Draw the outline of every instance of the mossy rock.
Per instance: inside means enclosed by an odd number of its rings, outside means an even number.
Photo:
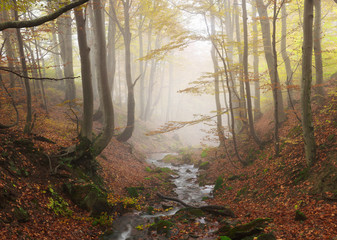
[[[206,162],[202,162],[199,167],[199,169],[205,170],[209,169],[210,165],[210,164],[207,160]]]
[[[258,218],[248,223],[231,227],[230,227],[227,222],[225,225],[221,226],[217,232],[218,234],[222,236],[226,236],[233,240],[239,240],[256,235],[262,232],[265,227],[266,227],[267,223],[271,221],[271,219],[269,218]]]
[[[106,193],[102,191],[99,187],[93,184],[81,185],[75,185],[71,183],[63,184],[63,189],[64,191],[76,205],[90,212],[92,216],[99,216],[101,213],[106,212],[108,213],[112,211],[112,206],[107,202],[107,198]]]
[[[28,212],[21,207],[15,207],[14,209],[14,213],[13,213],[15,218],[18,222],[22,223],[27,222],[30,220],[30,216]]]

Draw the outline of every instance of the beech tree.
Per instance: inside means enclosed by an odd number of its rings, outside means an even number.
[[[285,65],[287,77],[286,83],[288,90],[287,88],[288,94],[288,98],[287,104],[288,102],[288,108],[290,108],[292,100],[293,100],[293,92],[292,88],[293,80],[292,82],[293,76],[293,72],[287,50],[287,16],[286,3],[284,3],[281,8],[282,26],[281,48],[281,52],[283,60]]]
[[[280,83],[278,73],[275,73],[275,62],[274,55],[272,49],[271,33],[270,29],[270,24],[267,10],[267,6],[264,4],[263,0],[256,0],[256,4],[258,11],[261,28],[263,39],[264,52],[269,72],[272,88],[277,90],[277,96],[278,118],[279,122],[282,122],[285,118],[285,116],[283,104],[283,100]],[[277,99],[274,99],[274,106],[275,104],[275,100]]]
[[[221,148],[225,145],[225,139],[223,131],[221,108],[220,98],[219,77],[219,71],[220,69],[218,63],[218,59],[215,47],[215,42],[216,41],[212,40],[213,44],[212,43],[211,55],[213,64],[214,72],[214,93],[216,106],[217,118],[217,133],[219,140]],[[212,12],[211,13],[210,19],[211,29],[211,38],[215,38],[216,31],[215,30],[215,18]],[[213,1],[211,1],[210,3],[211,7],[213,5]]]
[[[95,25],[97,32],[97,40],[98,48],[97,54],[99,54],[97,65],[99,66],[98,77],[98,86],[100,101],[102,103],[103,113],[103,129],[98,137],[94,140],[93,147],[93,151],[95,156],[99,155],[109,143],[113,135],[114,131],[114,112],[108,78],[106,45],[105,31],[102,13],[103,11],[102,5],[102,1],[98,0],[94,0],[94,11]]]
[[[304,4],[303,21],[303,31],[302,64],[301,94],[301,103],[302,125],[304,142],[305,150],[305,154],[308,166],[312,166],[316,160],[316,146],[315,142],[313,120],[312,116],[311,103],[311,94],[312,72],[312,63],[313,41],[313,12],[314,0],[305,0]]]
[[[131,66],[131,43],[130,20],[130,13],[131,5],[132,1],[128,0],[120,0],[123,6],[124,18],[124,26],[119,22],[117,16],[115,8],[113,13],[118,27],[123,36],[125,49],[125,67],[126,81],[128,90],[127,107],[127,123],[125,128],[121,134],[116,138],[120,141],[124,142],[128,140],[132,135],[134,129],[135,121],[135,109],[134,88],[134,84],[132,79]]]
[[[323,67],[322,58],[321,37],[321,0],[314,0],[315,17],[314,22],[314,37],[313,35],[314,41],[314,48],[315,60],[316,80],[316,84],[319,86],[316,86],[316,92],[319,97],[321,100],[323,95],[324,97],[324,90],[322,85],[323,83]]]
[[[89,55],[90,50],[87,43],[87,39],[84,15],[81,7],[74,10],[74,14],[75,12],[75,17],[77,29],[79,50],[80,54],[81,66],[82,86],[83,98],[83,116],[81,132],[81,137],[86,138],[90,141],[92,141],[93,112],[93,93],[91,73],[90,62],[90,53]]]
[[[257,144],[260,145],[262,144],[258,137],[257,137],[254,126],[254,122],[252,108],[252,104],[250,88],[250,83],[248,69],[248,28],[247,17],[246,0],[242,0],[242,9],[243,13],[242,17],[243,21],[244,37],[244,45],[243,60],[244,80],[246,93],[247,107],[248,113],[249,127],[250,133]]]

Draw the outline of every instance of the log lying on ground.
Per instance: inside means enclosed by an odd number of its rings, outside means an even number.
[[[190,208],[199,209],[206,212],[216,215],[228,216],[234,218],[236,218],[236,216],[233,211],[229,208],[223,206],[213,205],[207,205],[198,207],[196,206],[190,205],[177,198],[170,197],[162,195],[161,193],[157,193],[157,196],[161,198],[166,200],[178,202],[179,203],[185,207]]]

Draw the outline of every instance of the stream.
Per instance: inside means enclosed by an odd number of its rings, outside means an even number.
[[[178,174],[171,180],[175,187],[174,190],[177,194],[177,198],[178,198],[188,204],[197,206],[205,203],[202,201],[203,197],[210,196],[214,186],[213,185],[199,186],[197,182],[198,168],[197,168],[190,164],[184,164],[177,166],[161,161],[165,156],[172,153],[156,153],[149,156],[146,161],[155,166],[161,168],[169,168]],[[147,230],[141,231],[137,230],[135,226],[148,224],[152,222],[154,218],[164,216],[174,215],[181,207],[176,207],[171,210],[166,212],[157,213],[153,215],[149,215],[143,212],[136,212],[128,213],[122,216],[114,222],[113,227],[115,230],[112,235],[104,237],[104,239],[115,240],[126,240],[147,239]],[[199,219],[200,223],[204,221],[204,219]]]

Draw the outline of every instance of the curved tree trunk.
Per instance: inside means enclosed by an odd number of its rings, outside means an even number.
[[[127,110],[127,125],[123,132],[117,137],[117,140],[123,142],[127,141],[132,135],[134,129],[135,119],[135,108],[134,89],[134,85],[132,81],[131,68],[131,48],[130,50],[131,43],[130,20],[129,12],[130,8],[130,0],[123,0],[124,14],[124,30],[123,34],[125,46],[125,65],[126,79],[128,91]]]
[[[101,134],[96,138],[93,144],[93,151],[95,156],[99,155],[109,143],[113,135],[114,131],[114,116],[113,107],[109,85],[108,77],[107,64],[106,42],[105,37],[105,30],[103,21],[102,10],[102,5],[100,0],[94,0],[95,5],[94,10],[95,25],[97,32],[98,53],[100,57],[98,59],[99,72],[98,75],[98,87],[100,98],[102,98],[101,102],[103,103],[103,130]]]

